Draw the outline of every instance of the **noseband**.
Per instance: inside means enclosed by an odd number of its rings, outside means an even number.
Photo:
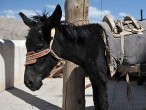
[[[55,28],[53,28],[52,30],[51,28],[51,33],[52,41],[51,39],[49,48],[46,49],[36,53],[33,51],[27,53],[26,55],[26,59],[25,66],[28,65],[36,63],[37,59],[46,55],[50,53],[52,56],[58,60],[63,60],[61,58],[56,55],[52,49],[52,45],[54,40],[55,32]]]

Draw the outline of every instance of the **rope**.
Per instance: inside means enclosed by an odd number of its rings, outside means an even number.
[[[72,24],[82,21],[83,22],[87,21],[85,22],[89,22],[89,20],[85,19],[81,20],[79,20],[72,22]]]

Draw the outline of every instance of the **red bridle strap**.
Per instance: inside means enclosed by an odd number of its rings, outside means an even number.
[[[51,28],[51,33],[52,41],[51,39],[50,44],[49,48],[48,48],[37,53],[36,53],[33,51],[27,53],[26,55],[26,59],[25,66],[28,65],[36,63],[37,59],[46,55],[49,53],[55,58],[58,60],[62,60],[62,58],[58,57],[54,52],[52,49],[52,45],[54,40],[55,32],[55,28],[53,28],[52,30]]]
[[[37,59],[48,54],[51,50],[49,49],[45,49],[45,50],[35,53],[34,51],[30,52],[29,51],[26,55],[26,60],[25,65],[33,64],[36,63]]]

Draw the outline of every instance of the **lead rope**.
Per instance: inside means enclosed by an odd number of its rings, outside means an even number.
[[[50,48],[51,50],[54,39],[55,33],[55,28],[51,29],[51,38],[53,39],[51,39],[49,48]]]
[[[130,101],[131,97],[131,91],[130,80],[128,72],[126,75],[127,88],[127,93],[128,101]]]
[[[55,28],[52,28],[51,31],[51,36],[52,40],[50,42],[50,47],[49,45],[50,53],[50,54],[58,60],[59,60],[59,61],[63,59],[57,56],[59,55],[56,55],[52,49],[52,47],[55,35]]]

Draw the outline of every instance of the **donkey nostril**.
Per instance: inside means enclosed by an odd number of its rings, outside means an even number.
[[[30,80],[26,83],[30,86],[34,85],[33,84],[33,81]]]

